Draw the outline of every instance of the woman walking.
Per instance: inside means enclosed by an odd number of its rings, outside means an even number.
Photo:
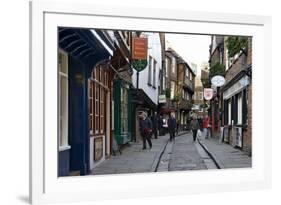
[[[147,117],[147,113],[145,112],[143,112],[141,116],[140,123],[140,132],[142,137],[143,143],[143,148],[142,148],[143,150],[146,149],[146,140],[148,143],[151,150],[152,147],[152,143],[150,137],[151,139],[152,128],[152,124],[151,120]]]
[[[193,117],[191,121],[191,122],[190,126],[193,133],[193,141],[195,142],[196,141],[197,133],[197,132],[199,128],[199,124],[197,119],[195,118],[197,117]]]

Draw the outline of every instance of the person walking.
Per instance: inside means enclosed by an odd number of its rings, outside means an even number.
[[[190,124],[193,135],[193,141],[195,142],[196,141],[197,133],[197,132],[199,128],[199,124],[197,119],[195,118],[197,117],[193,117],[191,121],[191,126]]]
[[[168,127],[170,135],[170,141],[175,140],[175,132],[177,127],[177,123],[175,118],[174,115],[175,114],[170,114],[170,116],[168,120]]]
[[[152,123],[153,127],[152,130],[152,134],[153,134],[155,139],[159,138],[158,137],[158,116],[156,111],[155,111],[153,116],[152,117]]]
[[[209,129],[209,124],[210,120],[207,114],[206,114],[203,119],[203,134],[205,139],[207,139],[209,136],[209,132],[208,127]]]
[[[160,136],[164,135],[163,124],[163,117],[161,114],[158,119],[158,124],[159,136]]]
[[[146,149],[146,140],[148,143],[151,150],[152,147],[152,143],[150,138],[151,138],[152,127],[152,123],[150,119],[147,117],[147,113],[146,112],[142,112],[141,118],[140,121],[140,132],[142,137],[143,143],[143,148],[142,148],[143,150]]]

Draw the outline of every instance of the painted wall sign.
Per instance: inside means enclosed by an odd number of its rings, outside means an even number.
[[[213,96],[214,93],[212,88],[204,88],[204,99],[206,100],[210,100],[214,97]]]
[[[233,96],[238,93],[243,89],[249,84],[249,77],[247,76],[245,76],[242,78],[228,89],[223,93],[223,99],[227,99]]]
[[[224,77],[220,75],[215,75],[217,76],[212,77],[211,82],[214,86],[219,87],[220,87],[225,84],[225,78]]]
[[[147,55],[148,39],[146,38],[133,38],[132,49],[132,58],[135,60],[147,60]]]

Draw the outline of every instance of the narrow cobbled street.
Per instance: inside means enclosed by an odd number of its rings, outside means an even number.
[[[193,141],[191,132],[180,133],[173,142],[169,140],[169,135],[161,136],[157,139],[152,139],[153,147],[150,149],[142,150],[142,142],[134,142],[130,143],[123,149],[122,154],[119,153],[109,158],[95,167],[92,172],[93,175],[108,174],[135,173],[154,172],[173,171],[196,170],[202,170],[223,168],[232,167],[232,168],[239,167],[239,168],[251,166],[251,158],[249,157],[241,151],[226,144],[219,144],[223,152],[215,150],[216,146],[218,146],[218,141],[211,139],[198,139],[195,143]],[[233,153],[236,153],[235,157],[233,159]],[[225,167],[224,164],[225,162],[228,162]]]

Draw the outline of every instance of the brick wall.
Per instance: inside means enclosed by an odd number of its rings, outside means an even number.
[[[241,70],[246,69],[247,66],[252,64],[252,40],[253,39],[249,38],[248,46],[247,55],[245,53],[241,53],[239,56],[228,69],[225,76],[226,80],[226,84],[227,83],[241,71]],[[248,100],[247,111],[247,120],[248,124],[246,129],[244,130],[243,135],[243,145],[242,150],[251,155],[252,149],[252,84],[250,79],[250,83],[247,89]]]
[[[225,78],[226,80],[226,84],[242,70],[247,66],[247,56],[243,53],[241,53],[239,57],[234,61],[226,72]]]
[[[248,125],[247,129],[244,133],[244,141],[243,150],[247,152],[251,157],[252,153],[252,82],[251,80],[248,89]],[[247,59],[247,64],[250,65],[252,64],[252,38],[249,37],[248,45],[248,49],[247,54],[248,52]]]

